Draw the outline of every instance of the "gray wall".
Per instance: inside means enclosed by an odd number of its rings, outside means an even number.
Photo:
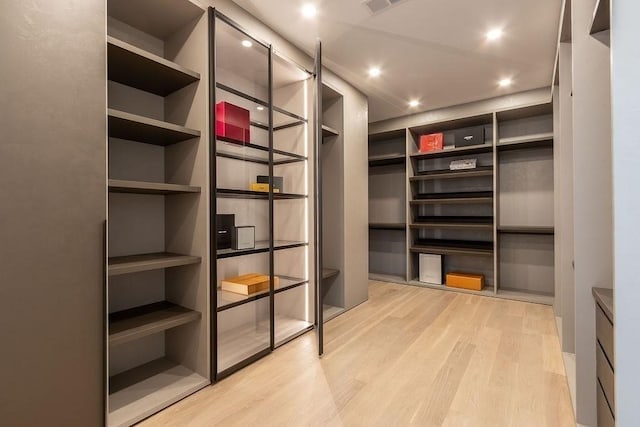
[[[575,282],[576,368],[576,410],[578,423],[594,426],[596,421],[595,306],[591,291],[594,286],[612,288],[612,262],[612,192],[610,75],[609,48],[604,44],[589,34],[596,0],[573,1],[572,10],[573,74],[573,103],[574,233]]]
[[[100,0],[68,0],[62,3],[43,0],[3,0],[0,4],[0,57],[0,98],[2,102],[0,156],[0,336],[1,355],[0,425],[97,426],[104,421],[103,223],[105,219],[106,163],[105,59],[105,2]]]
[[[640,170],[637,165],[637,160],[640,156],[640,141],[638,134],[640,83],[637,76],[640,65],[640,37],[637,19],[640,14],[640,3],[636,0],[614,0],[612,7],[612,32],[611,37],[612,67],[613,159],[614,173],[613,182],[614,192],[615,284],[615,369],[616,423],[620,426],[637,425],[640,414],[638,399],[640,380],[640,369],[638,362],[640,351],[640,335],[637,330],[640,323],[640,289],[638,281],[638,243],[640,236],[638,221],[640,214],[640,200],[638,196],[638,184],[640,180]]]

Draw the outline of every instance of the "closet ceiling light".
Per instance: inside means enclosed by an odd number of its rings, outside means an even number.
[[[420,102],[418,100],[414,99],[415,100],[410,100],[408,104],[410,107],[414,108],[420,105]]]
[[[317,13],[316,7],[311,4],[307,4],[302,7],[302,15],[306,18],[310,18],[314,17]]]
[[[265,108],[262,106],[258,106],[256,107],[258,111],[263,111]]]
[[[512,84],[512,80],[509,78],[503,78],[505,79],[501,79],[498,83],[500,87],[507,87],[511,85]]]
[[[247,47],[247,48],[252,47],[253,43],[251,41],[247,40],[244,40],[241,42],[242,46]]]
[[[373,67],[369,69],[369,76],[372,77],[376,77],[380,76],[381,72],[380,68],[374,67]]]
[[[503,33],[503,30],[499,28],[495,28],[487,32],[486,37],[488,41],[493,41],[497,40],[502,37]]]

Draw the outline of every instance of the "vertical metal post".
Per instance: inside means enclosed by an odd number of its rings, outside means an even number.
[[[209,6],[208,11],[208,36],[209,58],[209,194],[210,198],[209,205],[210,210],[209,251],[209,268],[210,324],[210,375],[213,382],[217,381],[217,356],[218,352],[217,331],[217,216],[217,203],[216,152],[216,137],[215,133],[216,113],[215,105],[216,101],[216,75],[215,71],[216,65],[215,33],[216,23],[216,11]]]
[[[316,45],[316,51],[314,67],[316,81],[314,119],[314,198],[315,222],[314,220],[315,282],[316,320],[318,347],[318,353],[321,357],[324,351],[323,346],[323,305],[322,286],[323,276],[322,272],[323,268],[323,264],[322,253],[323,249],[322,228],[322,166],[321,155],[322,133],[322,63],[321,59],[322,53],[321,41],[318,39]]]
[[[271,45],[269,45],[268,68],[268,87],[269,143],[269,238],[269,243],[270,247],[269,254],[270,288],[269,302],[270,308],[270,348],[272,352],[275,348],[275,286],[274,282],[275,278],[274,241],[274,198],[273,187],[274,165],[274,137],[273,114],[273,50]]]

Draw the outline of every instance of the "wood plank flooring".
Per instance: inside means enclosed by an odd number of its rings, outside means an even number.
[[[145,421],[142,426],[489,426],[548,426],[558,427],[575,425],[552,308],[548,306],[371,281],[369,301],[327,323],[325,330],[325,356],[320,360],[316,355],[315,333],[310,332],[242,371],[190,397]]]

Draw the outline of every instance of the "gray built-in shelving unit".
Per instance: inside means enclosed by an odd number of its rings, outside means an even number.
[[[344,97],[337,91],[323,83],[322,88],[322,133],[323,137],[321,150],[322,204],[322,226],[323,238],[322,243],[323,277],[321,287],[321,295],[323,302],[323,318],[325,322],[335,317],[345,311],[344,238],[344,136]]]
[[[206,186],[208,178],[207,163],[208,106],[207,97],[208,64],[207,59],[208,21],[206,11],[188,0],[168,1],[140,0],[132,3],[124,0],[107,0],[108,130],[108,332],[106,337],[108,382],[107,422],[110,427],[131,425],[209,384],[211,379],[209,356],[209,294],[207,270],[209,248]]]
[[[370,279],[549,304],[553,304],[554,290],[554,267],[553,112],[551,103],[543,103],[506,110],[496,110],[476,115],[437,121],[369,134]],[[443,274],[457,271],[484,274],[486,287],[480,291],[468,291],[418,281],[420,253],[442,255]],[[453,147],[453,131],[471,126],[484,126],[485,144],[464,147]],[[445,150],[427,153],[419,152],[419,136],[443,131]],[[478,160],[476,169],[452,171],[448,168],[451,160],[470,158]]]

